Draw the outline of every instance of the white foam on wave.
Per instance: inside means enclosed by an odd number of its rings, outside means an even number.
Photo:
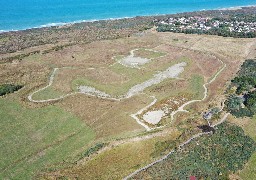
[[[83,20],[79,20],[67,22],[56,22],[48,23],[41,25],[33,27],[28,28],[24,28],[13,30],[15,29],[7,30],[0,30],[0,33],[16,31],[20,31],[34,29],[50,27],[59,26],[72,25],[77,23],[90,22],[105,21],[110,20],[112,21],[121,19],[125,19],[134,18],[132,17],[121,17],[119,18],[113,18],[99,19],[95,19]]]
[[[58,26],[62,26],[68,24],[66,23],[61,22],[57,23],[50,23],[42,25],[40,25],[39,27],[35,27],[33,28],[45,27]]]

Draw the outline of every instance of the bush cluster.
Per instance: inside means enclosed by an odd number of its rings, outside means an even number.
[[[7,94],[12,93],[22,88],[24,86],[19,85],[7,84],[2,84],[4,85],[0,85],[0,96],[3,96]]]
[[[237,117],[252,117],[256,112],[256,60],[246,60],[241,67],[240,71],[238,73],[237,77],[234,78],[231,82],[232,82],[230,88],[234,88],[234,86],[236,90],[235,90],[234,94],[230,94],[226,102],[225,102],[227,110],[232,114]]]

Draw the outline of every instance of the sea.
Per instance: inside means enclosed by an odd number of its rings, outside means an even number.
[[[256,0],[0,0],[0,32],[8,31],[21,30],[33,28],[62,25],[67,23],[71,23],[109,19],[125,18],[129,17],[155,15],[170,14],[181,12],[186,12],[202,10],[218,9],[245,6],[256,5]]]

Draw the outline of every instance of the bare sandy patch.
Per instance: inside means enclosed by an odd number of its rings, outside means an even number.
[[[164,115],[165,117],[165,112],[161,110],[157,110],[159,111],[150,111],[143,115],[143,118],[146,122],[154,125],[158,124],[161,120]]]
[[[110,98],[110,95],[104,92],[98,90],[93,87],[87,86],[79,86],[78,88],[79,92],[83,93],[88,95],[101,97],[104,98]]]
[[[150,60],[150,59],[139,57],[135,57],[134,52],[138,50],[139,49],[135,49],[130,51],[130,55],[120,60],[119,63],[123,65],[124,66],[134,68],[140,68],[140,66],[141,66],[151,61]]]
[[[129,56],[125,58],[120,61],[120,65],[121,64],[125,66],[135,68],[139,68],[139,66],[141,66],[149,62],[150,62],[150,60],[145,58],[137,57],[133,57]]]

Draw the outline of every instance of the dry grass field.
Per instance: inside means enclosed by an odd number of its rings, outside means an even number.
[[[222,96],[230,79],[234,76],[241,64],[247,57],[255,57],[256,39],[239,39],[202,35],[191,35],[168,33],[158,33],[153,30],[149,30],[142,34],[120,39],[96,41],[88,44],[78,44],[66,47],[61,50],[35,54],[13,62],[0,64],[0,84],[9,83],[25,85],[20,91],[1,98],[0,103],[9,104],[10,108],[16,108],[16,114],[22,105],[21,114],[34,113],[30,120],[36,122],[32,129],[36,132],[42,130],[41,124],[37,126],[42,117],[42,113],[52,113],[57,127],[61,126],[63,116],[67,114],[70,118],[70,122],[65,121],[68,134],[80,133],[79,125],[84,128],[81,130],[90,134],[90,139],[82,136],[80,140],[72,142],[74,147],[79,147],[75,152],[71,147],[64,151],[57,146],[52,147],[56,154],[60,153],[64,154],[55,159],[53,154],[42,154],[34,153],[40,151],[40,145],[31,152],[23,151],[16,154],[28,154],[31,159],[45,157],[42,162],[34,164],[35,168],[31,168],[31,163],[25,158],[21,162],[30,166],[28,178],[35,177],[39,173],[41,178],[52,179],[63,176],[73,179],[77,177],[81,179],[120,179],[135,170],[151,162],[163,154],[157,153],[152,156],[157,147],[157,142],[174,142],[187,129],[197,133],[197,126],[204,123],[201,114],[211,107],[220,106]],[[186,107],[189,113],[179,112],[172,122],[169,114],[166,115],[158,125],[149,125],[150,127],[165,126],[160,132],[170,129],[170,133],[149,139],[142,139],[138,141],[125,143],[105,150],[79,165],[73,165],[45,173],[44,169],[54,164],[60,163],[71,155],[79,154],[98,142],[109,142],[143,135],[146,130],[131,115],[137,112],[150,104],[153,96],[157,99],[156,103],[144,111],[155,110],[167,107],[176,111],[181,104],[191,100],[199,100],[203,98],[204,94],[203,84],[209,82],[225,63],[226,67],[211,84],[207,85],[208,95],[204,101],[193,103]],[[124,95],[134,86],[155,77],[157,73],[161,72],[174,65],[182,62],[187,62],[183,72],[176,78],[169,78],[147,88],[137,95],[118,101],[80,93],[74,94],[58,100],[40,103],[30,102],[28,96],[35,91],[48,85],[50,77],[54,68],[59,68],[55,75],[51,86],[33,95],[33,100],[47,100],[60,97],[68,94],[78,92],[78,86],[91,86],[114,97]],[[130,55],[130,51],[138,49],[135,53],[135,57],[147,58],[151,60],[139,68],[125,67],[117,61]],[[22,174],[26,173],[23,168],[16,169],[8,165],[14,163],[20,158],[6,158],[1,166],[5,167],[4,172],[18,171],[17,176],[15,172],[12,178],[17,178]],[[51,141],[44,146],[58,142],[60,137],[53,136]],[[28,116],[19,114],[15,121],[24,120]],[[17,147],[26,147],[26,141],[21,139]],[[19,138],[19,131],[12,131],[12,136]],[[13,125],[6,122],[5,127],[10,130]],[[58,109],[59,113],[55,116],[51,109]],[[5,111],[0,110],[0,113],[8,119]],[[31,147],[38,142],[29,141]],[[1,178],[7,178],[9,173],[5,173]],[[70,126],[71,121],[75,122],[75,127]],[[1,135],[6,142],[11,140]],[[248,133],[254,130],[248,128]],[[66,132],[61,132],[64,138]],[[87,140],[82,142],[82,137]],[[50,137],[52,132],[48,132]]]

